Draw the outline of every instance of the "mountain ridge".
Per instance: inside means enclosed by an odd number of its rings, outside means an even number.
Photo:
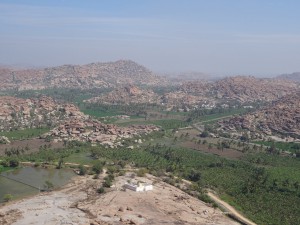
[[[11,70],[11,69],[0,68],[0,77],[3,81],[0,85],[0,90],[38,90],[50,88],[78,88],[82,89],[115,87],[121,84],[128,83],[143,85],[157,85],[165,83],[165,79],[158,76],[145,67],[131,60],[119,60],[114,62],[107,62],[103,63],[99,62],[82,65],[73,65],[67,64],[54,67],[48,67],[40,69]]]

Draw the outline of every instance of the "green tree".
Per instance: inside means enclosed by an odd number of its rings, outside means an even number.
[[[92,169],[96,174],[100,174],[101,173],[103,169],[103,165],[101,161],[96,161],[93,166]]]

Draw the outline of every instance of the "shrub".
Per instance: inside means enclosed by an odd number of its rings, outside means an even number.
[[[103,169],[103,165],[102,162],[98,161],[96,161],[93,166],[92,169],[96,174],[100,174],[101,173]]]
[[[105,192],[105,189],[102,187],[101,187],[97,189],[97,193],[101,194]]]
[[[13,196],[10,194],[5,194],[3,198],[5,202],[8,202],[12,200]]]
[[[83,176],[84,175],[87,173],[87,169],[82,165],[80,165],[79,168],[79,175]]]
[[[200,137],[205,138],[209,136],[209,133],[207,131],[203,131],[200,135]]]
[[[17,159],[13,158],[9,160],[9,166],[12,167],[18,167],[19,165],[19,161]]]
[[[112,181],[108,179],[106,179],[103,183],[103,187],[105,187],[110,188],[112,185]]]
[[[35,162],[34,165],[34,167],[39,167],[41,165],[40,162]]]
[[[142,177],[146,176],[144,175],[149,171],[147,169],[143,168],[139,169],[137,172],[137,176]]]

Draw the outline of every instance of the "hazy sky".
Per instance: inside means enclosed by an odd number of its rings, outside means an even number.
[[[120,59],[131,59],[146,66],[155,71],[197,71],[221,74],[252,74],[265,75],[287,73],[300,70],[300,0],[293,0],[157,0],[26,0],[0,0],[0,64],[26,64],[40,66],[67,64],[81,64],[100,61],[112,61]]]

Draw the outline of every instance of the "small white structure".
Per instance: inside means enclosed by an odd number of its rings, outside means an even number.
[[[153,185],[145,183],[140,182],[136,184],[128,183],[127,183],[123,186],[126,188],[132,190],[136,192],[140,192],[149,191],[153,190]]]

